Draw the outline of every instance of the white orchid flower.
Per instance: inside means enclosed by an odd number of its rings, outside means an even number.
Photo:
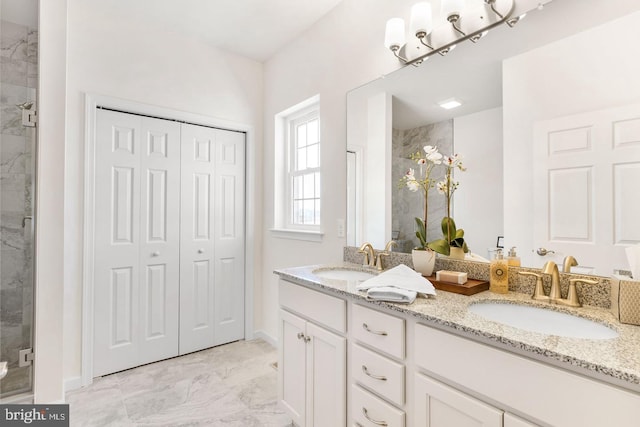
[[[440,181],[436,184],[436,188],[440,194],[446,194],[446,193],[448,189],[446,180],[442,180],[444,181]]]
[[[408,179],[406,183],[407,186],[410,191],[415,192],[419,190],[420,189],[420,185],[418,181],[414,179],[412,179],[414,180]]]

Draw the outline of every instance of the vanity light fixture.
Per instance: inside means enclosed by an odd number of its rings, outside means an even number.
[[[448,110],[451,109],[458,107],[462,105],[461,101],[455,98],[449,98],[449,99],[442,101],[438,102],[438,105],[444,109]]]
[[[405,30],[405,21],[401,18],[392,18],[387,21],[385,35],[385,46],[404,64],[418,65],[430,56],[437,53],[443,56],[450,52],[458,43],[467,40],[477,43],[490,29],[506,22],[511,27],[525,16],[513,17],[511,15],[515,7],[515,0],[483,0],[479,7],[465,8],[465,0],[442,0],[441,15],[438,23],[434,19],[431,4],[427,2],[421,2],[413,5],[409,22],[409,30],[410,36],[407,41]]]

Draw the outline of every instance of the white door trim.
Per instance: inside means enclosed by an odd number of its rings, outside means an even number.
[[[253,302],[255,250],[254,244],[255,230],[254,208],[255,204],[255,174],[256,152],[254,127],[250,125],[136,102],[97,94],[87,93],[85,97],[85,129],[84,200],[83,253],[83,287],[82,332],[82,386],[91,385],[93,378],[93,312],[94,239],[93,232],[95,224],[95,155],[96,108],[100,106],[137,114],[159,117],[230,130],[244,132],[246,136],[245,199],[245,300],[245,339],[252,339],[254,334],[253,328],[254,306]]]

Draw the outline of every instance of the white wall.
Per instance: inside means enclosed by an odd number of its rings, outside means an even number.
[[[66,82],[65,61],[59,61],[66,55],[66,14],[67,0],[41,1],[39,12],[40,23],[39,32],[39,68],[40,75],[38,93],[38,163],[36,203],[37,209],[35,257],[35,332],[34,395],[36,403],[60,403],[64,402],[63,383],[63,362],[65,354],[61,345],[63,338],[64,277],[63,238],[64,211],[62,201],[64,193],[65,137],[65,86]]]
[[[264,146],[264,256],[263,260],[261,325],[263,332],[273,337],[277,337],[277,278],[273,273],[274,269],[300,265],[341,261],[345,238],[337,237],[337,220],[346,218],[346,93],[352,89],[398,68],[398,60],[382,45],[386,20],[393,16],[409,16],[411,5],[416,1],[358,0],[345,0],[316,24],[312,28],[265,63]],[[274,115],[315,94],[320,94],[322,151],[321,158],[322,166],[328,172],[323,175],[322,196],[322,218],[325,234],[322,243],[296,241],[276,238],[267,230],[273,226],[273,201]]]
[[[505,246],[517,246],[520,250],[523,265],[540,265],[539,257],[533,254],[534,244],[531,232],[533,221],[533,188],[531,163],[533,130],[533,123],[540,120],[638,102],[640,94],[640,59],[636,53],[640,36],[640,11],[507,60],[503,64],[504,154],[505,181],[504,186]]]
[[[65,270],[64,307],[59,307],[64,313],[64,376],[67,381],[75,380],[81,375],[82,254],[84,136],[85,94],[90,93],[115,97],[253,126],[258,159],[261,159],[262,112],[262,64],[224,52],[175,32],[163,32],[145,26],[144,22],[128,22],[124,17],[114,16],[111,10],[100,2],[69,0],[68,14],[67,109],[67,127],[64,206],[65,212]],[[262,162],[256,161],[255,177],[262,176]],[[259,249],[261,233],[258,225],[254,245]],[[259,197],[252,209],[256,210],[261,204]]]
[[[471,251],[483,257],[488,258],[487,248],[495,248],[497,236],[503,235],[503,165],[502,142],[502,108],[495,108],[468,115],[454,118],[454,152],[461,155],[467,172],[455,171],[455,179],[461,183],[454,196],[454,216],[457,226],[465,230],[466,241]]]

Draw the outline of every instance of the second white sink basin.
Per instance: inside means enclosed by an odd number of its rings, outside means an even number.
[[[322,268],[312,271],[316,276],[327,279],[349,281],[363,281],[375,276],[376,274],[364,271],[345,268]]]
[[[566,313],[532,306],[489,302],[469,305],[469,311],[479,315],[487,319],[520,329],[544,334],[575,338],[602,340],[616,338],[619,334],[614,330],[600,323]]]

